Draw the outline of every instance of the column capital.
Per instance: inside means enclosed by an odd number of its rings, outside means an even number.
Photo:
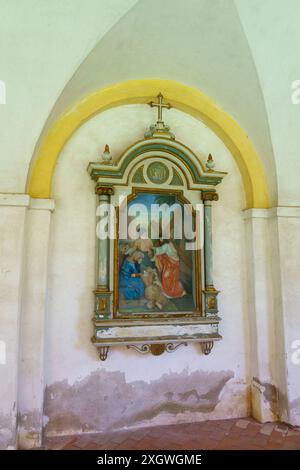
[[[219,197],[217,193],[214,191],[204,191],[206,190],[202,191],[202,199],[204,202],[207,201],[218,201]]]
[[[104,195],[109,196],[113,195],[114,194],[114,190],[113,187],[102,185],[98,183],[97,184],[95,188],[95,193],[100,196]]]

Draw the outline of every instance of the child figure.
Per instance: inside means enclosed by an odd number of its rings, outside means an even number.
[[[145,227],[141,227],[139,230],[140,239],[139,237],[134,243],[134,248],[143,254],[143,259],[141,265],[141,270],[142,272],[146,270],[148,268],[154,268],[155,264],[153,259],[152,259],[154,255],[153,247],[153,243],[151,239],[149,239],[147,235],[147,231]]]

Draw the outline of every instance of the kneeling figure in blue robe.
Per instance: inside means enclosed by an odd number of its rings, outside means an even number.
[[[134,300],[139,299],[144,296],[145,287],[144,283],[140,277],[141,273],[140,265],[143,259],[143,253],[136,251],[130,256],[127,256],[122,265],[120,272],[120,285],[119,283],[120,291],[127,300]]]

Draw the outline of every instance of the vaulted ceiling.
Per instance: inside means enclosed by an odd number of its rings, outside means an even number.
[[[200,90],[233,117],[248,134],[263,162],[268,177],[272,204],[300,204],[300,194],[297,176],[300,170],[300,160],[297,156],[300,142],[299,132],[300,108],[291,104],[291,82],[300,78],[300,63],[296,60],[300,52],[300,36],[297,19],[300,8],[298,0],[288,0],[288,4],[272,0],[186,0],[95,0],[40,3],[34,8],[35,1],[31,0],[21,5],[13,0],[5,4],[6,14],[0,18],[0,39],[2,46],[0,57],[1,72],[7,84],[8,100],[6,107],[0,107],[0,116],[2,124],[2,170],[1,186],[3,190],[20,192],[25,189],[26,176],[30,161],[39,144],[58,117],[95,90],[131,79],[153,78],[172,79]]]

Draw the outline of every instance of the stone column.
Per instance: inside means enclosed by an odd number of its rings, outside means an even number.
[[[94,292],[95,296],[95,320],[104,319],[109,319],[111,316],[111,295],[112,293],[109,288],[110,280],[110,271],[109,267],[110,253],[110,238],[99,238],[97,235],[97,264],[96,262],[97,270],[97,285]],[[113,188],[101,185],[97,183],[95,191],[98,196],[98,204],[97,213],[102,215],[101,206],[110,204],[110,199],[113,192]]]
[[[272,362],[274,355],[275,342],[273,308],[273,292],[271,260],[277,256],[276,251],[271,252],[269,225],[270,209],[248,209],[244,213],[246,228],[246,259],[248,310],[250,346],[250,358],[249,363],[251,383],[251,400],[252,416],[261,422],[276,420],[278,415],[278,394],[275,382],[274,369],[272,372]],[[278,336],[278,347],[281,340]],[[280,332],[280,337],[285,333]]]
[[[43,413],[45,380],[44,359],[45,338],[46,334],[45,321],[47,305],[47,294],[49,246],[51,214],[54,209],[54,201],[49,199],[31,199],[29,208],[27,212],[27,222],[25,242],[24,271],[24,276],[22,300],[22,312],[20,326],[20,358],[18,387],[19,391],[18,416],[18,448],[28,449],[42,445]]]
[[[250,367],[252,391],[252,415],[261,422],[280,420],[298,426],[300,425],[299,375],[300,359],[300,323],[299,318],[300,300],[299,287],[300,277],[299,273],[300,259],[300,207],[275,207],[270,209],[249,209],[244,212],[246,228],[246,242],[248,286],[249,318],[250,348],[251,357],[249,363]]]
[[[300,254],[300,207],[294,206],[282,206],[270,209],[271,215],[269,220],[271,245],[271,270],[273,283],[274,315],[272,324],[275,337],[272,359],[273,368],[277,387],[279,416],[280,420],[287,422],[295,426],[300,426],[300,389],[299,385],[300,369]]]
[[[24,239],[27,210],[30,200],[29,195],[0,194],[0,251],[1,255],[0,266],[0,300],[1,304],[0,325],[0,338],[1,346],[0,371],[0,449],[14,449],[17,445],[17,428],[18,394],[19,354],[19,339],[23,275],[24,249]]]
[[[212,240],[212,201],[218,201],[218,195],[215,191],[204,190],[202,193],[202,197],[204,204],[204,247],[205,269],[205,287],[204,291],[205,305],[205,311],[206,315],[215,315],[218,313],[217,298],[219,291],[216,290],[213,283],[213,263]]]

